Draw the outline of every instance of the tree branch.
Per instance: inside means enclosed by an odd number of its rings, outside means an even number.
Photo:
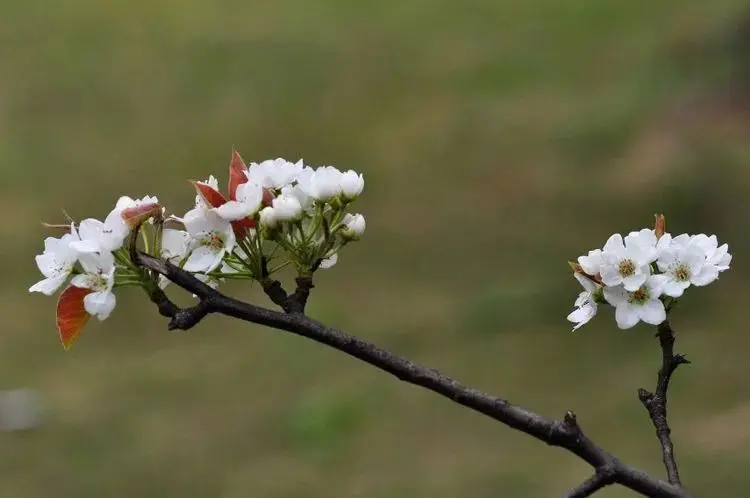
[[[615,483],[616,481],[616,468],[610,467],[598,467],[594,474],[580,485],[567,493],[566,498],[585,498],[590,496],[605,487]]]
[[[388,373],[405,382],[428,389],[455,402],[485,415],[548,444],[566,449],[591,465],[602,475],[595,483],[600,488],[607,484],[616,483],[647,496],[657,498],[687,498],[691,496],[686,490],[662,481],[624,463],[597,445],[584,434],[572,412],[568,412],[562,420],[554,420],[462,384],[436,370],[416,364],[405,358],[393,354],[357,337],[326,326],[297,312],[281,313],[238,301],[224,295],[198,280],[191,274],[169,263],[138,251],[133,260],[141,266],[161,274],[180,287],[200,298],[199,304],[190,308],[182,309],[173,304],[161,290],[155,286],[147,290],[162,315],[172,318],[168,328],[187,330],[196,324],[209,313],[213,312],[300,335],[343,352]],[[590,482],[587,489],[594,491]]]
[[[690,363],[684,355],[674,353],[675,334],[668,320],[658,326],[658,331],[656,335],[659,339],[662,352],[662,364],[658,373],[657,384],[655,392],[650,392],[642,388],[638,392],[639,398],[648,412],[655,429],[662,449],[663,459],[667,472],[669,482],[674,485],[680,487],[681,483],[673,445],[671,438],[671,430],[668,424],[667,411],[667,394],[672,375],[680,365]]]
[[[312,276],[298,276],[296,279],[297,286],[294,293],[288,294],[279,281],[269,277],[266,261],[264,257],[261,264],[261,270],[262,274],[261,285],[267,296],[287,313],[297,313],[304,314],[305,309],[310,292],[314,286]]]

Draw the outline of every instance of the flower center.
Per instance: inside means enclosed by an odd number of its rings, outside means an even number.
[[[632,260],[628,259],[623,259],[619,264],[619,273],[624,277],[626,277],[634,275],[636,267]]]
[[[95,291],[101,291],[106,290],[107,286],[107,280],[100,270],[99,273],[91,275],[90,280],[90,288]]]
[[[222,237],[216,232],[211,232],[213,233],[208,234],[203,238],[202,242],[204,246],[206,246],[215,251],[219,251],[224,248],[224,241]]]
[[[687,265],[681,263],[675,268],[673,270],[674,277],[681,282],[685,282],[690,280],[691,272]]]
[[[629,299],[629,303],[634,304],[642,305],[650,300],[650,295],[649,290],[645,287],[641,287],[635,291],[630,293]]]

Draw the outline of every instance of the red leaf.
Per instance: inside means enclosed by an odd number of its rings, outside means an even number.
[[[58,301],[57,308],[56,322],[62,344],[67,351],[70,348],[73,342],[77,339],[90,317],[84,307],[84,297],[92,291],[89,289],[81,288],[70,285],[61,294]]]
[[[244,238],[248,230],[256,228],[256,223],[254,219],[250,218],[244,218],[244,219],[233,221],[231,224],[237,239]]]
[[[190,182],[194,185],[198,193],[206,204],[214,208],[218,207],[226,203],[227,201],[221,193],[204,183],[190,180]]]
[[[247,182],[248,178],[246,174],[247,168],[244,162],[239,154],[236,150],[232,150],[232,153],[229,170],[229,200],[236,200],[236,191],[238,186]]]
[[[264,188],[263,191],[262,205],[265,207],[270,207],[272,206],[272,202],[275,197],[275,196],[272,190]]]
[[[157,203],[146,203],[130,208],[128,208],[122,211],[121,216],[128,226],[132,228],[142,223],[148,219],[162,213],[162,206]]]

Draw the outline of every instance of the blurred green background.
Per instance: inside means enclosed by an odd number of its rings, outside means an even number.
[[[0,433],[0,497],[57,497],[542,497],[559,496],[590,474],[586,463],[317,344],[280,332],[213,316],[188,333],[167,333],[165,322],[136,289],[118,293],[119,307],[106,323],[91,323],[70,353],[63,352],[54,327],[54,300],[25,292],[39,278],[33,260],[46,234],[38,221],[60,222],[62,207],[76,219],[105,216],[118,196],[157,193],[173,212],[183,213],[194,200],[187,178],[225,177],[232,145],[249,161],[279,156],[363,171],[367,187],[356,208],[368,218],[364,240],[344,250],[336,268],[318,275],[309,314],[519,404],[556,417],[573,408],[589,436],[630,463],[663,477],[658,444],[635,389],[653,386],[660,353],[648,326],[619,332],[609,310],[575,335],[565,319],[579,290],[565,262],[603,243],[609,234],[649,226],[654,212],[666,212],[670,231],[716,233],[729,244],[736,263],[717,285],[689,292],[673,319],[680,349],[695,362],[677,373],[671,394],[670,415],[684,482],[699,496],[745,497],[750,489],[750,388],[747,323],[747,204],[750,191],[750,4],[736,0],[662,0],[395,1],[287,0],[260,2],[182,0],[57,2],[0,0],[0,198],[2,249],[0,389],[31,387],[43,395],[47,417],[34,431]],[[269,303],[256,289],[227,284],[226,292],[259,303]],[[614,498],[633,494],[613,487],[596,496]]]

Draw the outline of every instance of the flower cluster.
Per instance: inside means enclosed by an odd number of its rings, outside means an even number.
[[[670,306],[691,286],[705,286],[716,280],[720,273],[728,269],[731,261],[727,243],[719,246],[716,236],[682,234],[675,237],[665,232],[665,223],[663,215],[657,215],[655,228],[632,232],[624,237],[620,234],[612,235],[601,249],[592,250],[571,264],[575,277],[584,289],[575,301],[575,310],[566,317],[574,324],[574,331],[590,321],[597,313],[599,304],[609,304],[615,308],[615,319],[619,328],[628,330],[640,322],[657,325],[665,321]]]
[[[286,266],[293,266],[299,276],[311,276],[316,270],[329,268],[336,264],[340,249],[350,242],[358,240],[366,228],[363,215],[347,212],[350,204],[358,198],[364,187],[364,176],[351,170],[343,172],[331,166],[313,168],[300,161],[293,163],[280,158],[247,165],[237,152],[233,150],[230,163],[227,196],[222,195],[214,175],[203,181],[192,181],[197,193],[194,206],[182,216],[165,216],[165,210],[156,197],[147,196],[141,199],[120,198],[105,220],[89,219],[64,225],[47,225],[64,231],[60,238],[48,237],[44,243],[44,252],[36,257],[37,265],[45,278],[31,287],[29,291],[53,295],[72,278],[60,296],[57,309],[57,324],[64,347],[69,348],[91,315],[104,321],[117,305],[113,289],[123,286],[140,286],[150,291],[156,286],[164,289],[170,282],[138,266],[131,257],[135,248],[170,261],[215,288],[226,279],[244,279],[265,282],[275,272]]]

